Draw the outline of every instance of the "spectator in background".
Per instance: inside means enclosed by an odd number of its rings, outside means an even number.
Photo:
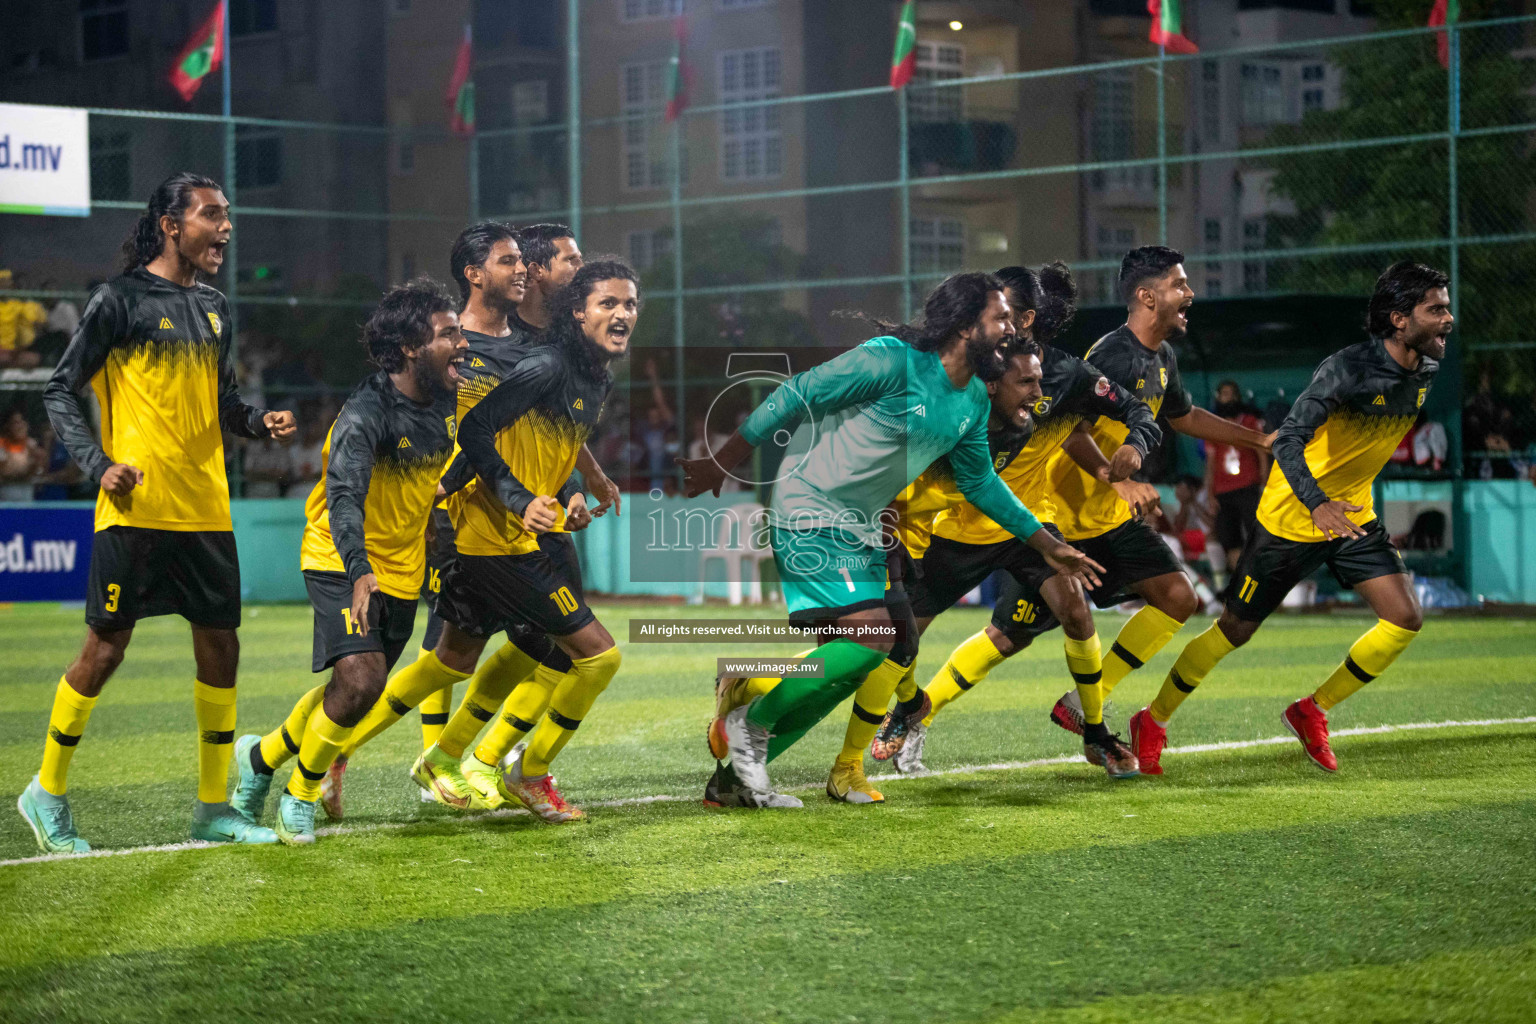
[[[289,458],[288,485],[283,496],[304,501],[320,480],[324,471],[323,451],[325,442],[336,413],[335,409],[327,404],[321,407],[317,415],[306,417],[300,443],[292,445],[287,451]]]
[[[51,424],[45,420],[40,435],[39,447],[43,458],[41,474],[36,480],[35,498],[40,501],[53,501],[68,500],[71,491],[83,478],[83,474],[70,456],[67,448],[58,437]]]
[[[74,333],[80,321],[80,313],[76,304],[67,297],[57,300],[48,314],[44,327],[48,333],[62,337],[66,342]],[[52,290],[54,282],[44,282],[44,290]]]
[[[16,285],[14,273],[8,269],[0,269],[0,368],[8,367],[29,368],[39,366],[40,355],[32,349],[38,330],[47,320],[47,311],[39,303],[9,294]]]
[[[31,502],[34,497],[34,479],[44,463],[44,456],[36,441],[30,435],[29,423],[23,411],[17,407],[7,415],[0,436],[0,501],[15,502]]]
[[[248,441],[244,448],[243,476],[244,484],[244,498],[281,498],[291,470],[292,461],[290,450],[276,444],[269,438]]]
[[[1224,553],[1224,564],[1213,564],[1212,569],[1223,577],[1219,582],[1223,591],[1254,529],[1262,489],[1269,470],[1270,457],[1266,454],[1247,449],[1212,442],[1208,444],[1204,484],[1207,495],[1207,510],[1212,518],[1213,532]],[[1225,380],[1218,385],[1213,413],[1261,433],[1267,429],[1257,410],[1245,402],[1239,385],[1235,381]]]
[[[1411,465],[1436,471],[1443,468],[1448,449],[1447,437],[1443,426],[1429,419],[1421,409],[1414,424],[1404,436],[1391,457],[1391,462],[1396,465]]]
[[[675,415],[668,402],[660,381],[659,372],[654,359],[646,359],[645,370],[651,386],[652,405],[647,411],[646,420],[641,429],[640,440],[645,453],[646,474],[648,478],[648,487],[653,490],[664,490],[666,478],[675,475],[675,463],[667,456],[668,432],[675,424]]]

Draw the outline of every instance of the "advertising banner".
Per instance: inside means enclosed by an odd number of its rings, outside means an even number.
[[[82,216],[90,215],[90,163],[87,111],[76,108],[22,104],[0,103],[0,213]]]
[[[19,505],[0,505],[0,602],[41,601],[81,601],[85,599],[94,528],[94,508],[88,505],[68,507],[30,507]]]

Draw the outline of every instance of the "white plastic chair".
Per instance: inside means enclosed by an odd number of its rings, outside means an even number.
[[[763,529],[758,519],[763,511],[763,506],[755,501],[731,505],[725,510],[728,517],[717,532],[716,546],[700,551],[695,603],[704,601],[706,569],[712,560],[719,560],[723,565],[729,604],[736,607],[743,603],[744,563],[751,562],[751,571],[746,588],[746,598],[750,604],[763,604],[760,563],[773,557],[771,549],[758,543]]]

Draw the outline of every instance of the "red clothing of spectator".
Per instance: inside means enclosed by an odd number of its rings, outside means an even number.
[[[1259,455],[1250,449],[1211,442],[1207,442],[1208,456],[1213,466],[1211,486],[1213,493],[1219,495],[1261,483]],[[1254,430],[1263,430],[1263,423],[1255,414],[1244,412],[1230,418],[1241,425]]]

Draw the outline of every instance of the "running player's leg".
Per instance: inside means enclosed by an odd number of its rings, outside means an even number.
[[[427,696],[419,705],[423,749],[429,748],[437,741],[449,719],[453,705],[453,687],[446,687]],[[421,657],[434,651],[441,636],[443,621],[434,611],[430,610],[426,629],[417,658]]]
[[[887,658],[870,671],[855,693],[842,749],[835,760],[826,787],[829,797],[837,801],[856,803],[881,803],[885,797],[868,782],[863,763],[865,749],[871,745],[884,721],[890,700],[902,678],[912,673],[918,650],[918,627],[903,584],[895,581],[888,592],[886,608],[898,631],[894,645]]]
[[[46,853],[86,852],[91,848],[77,833],[66,794],[68,768],[101,692],[122,661],[133,632],[132,628],[100,631],[90,626],[80,652],[59,679],[49,719],[40,769],[18,799],[18,808],[33,830],[40,848]]]
[[[227,784],[236,727],[236,674],[239,657],[239,641],[235,630],[202,626],[193,623],[192,634],[197,676],[194,686],[194,707],[198,730],[198,789],[191,831],[193,839],[218,842],[269,843],[278,838],[269,829],[253,824],[231,807],[227,795]]]
[[[1106,699],[1126,676],[1156,655],[1199,607],[1199,599],[1174,554],[1154,530],[1142,520],[1131,520],[1100,536],[1076,543],[1110,570],[1092,596],[1099,608],[1108,607],[1122,590],[1128,590],[1148,602],[1121,629],[1105,655],[1102,686]]]
[[[490,701],[499,687],[486,686],[485,704],[472,704],[468,694],[440,748],[452,756],[457,745],[461,772],[487,808],[496,809],[516,800],[503,781],[501,765],[544,715],[556,685],[573,669],[571,659],[545,634],[520,629],[511,634],[514,638],[486,663],[501,659],[501,669],[511,683],[502,700],[493,705]],[[490,729],[467,757],[463,752],[484,720],[493,720]],[[458,719],[468,711],[472,716],[462,734],[453,735]],[[520,662],[532,665],[531,672],[522,664],[513,665],[509,648]],[[471,680],[471,694],[477,689]],[[483,665],[476,679],[486,670]]]
[[[1379,521],[1371,523],[1363,537],[1330,543],[1336,547],[1328,562],[1339,583],[1353,588],[1378,616],[1378,622],[1353,644],[1340,666],[1309,696],[1292,703],[1282,716],[1283,723],[1296,735],[1315,764],[1327,771],[1337,771],[1337,761],[1328,743],[1327,712],[1387,670],[1422,629],[1422,609],[1399,557]]]

